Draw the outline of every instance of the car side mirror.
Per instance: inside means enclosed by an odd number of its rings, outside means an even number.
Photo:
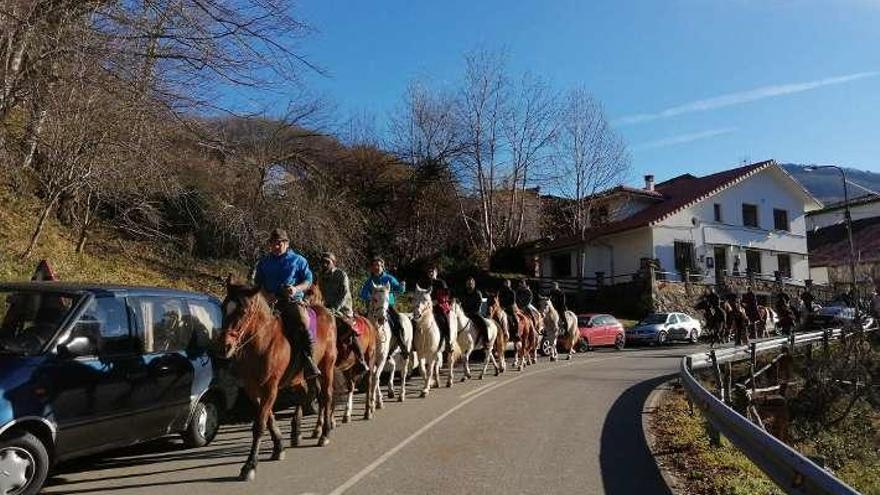
[[[58,345],[57,350],[58,355],[64,358],[74,358],[83,356],[94,355],[96,351],[96,347],[88,337],[80,336],[72,339],[66,343]]]

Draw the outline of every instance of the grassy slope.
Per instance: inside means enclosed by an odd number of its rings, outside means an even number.
[[[28,259],[22,259],[21,254],[26,248],[39,211],[39,204],[34,200],[17,196],[4,187],[0,187],[0,281],[20,281],[29,279],[38,260],[46,258],[62,280],[171,287],[218,294],[223,288],[219,278],[231,272],[242,278],[248,271],[241,263],[229,261],[203,260],[181,255],[170,250],[163,250],[150,243],[143,242],[123,241],[111,230],[98,228],[83,254],[75,254],[76,235],[53,219],[47,224],[34,255]]]

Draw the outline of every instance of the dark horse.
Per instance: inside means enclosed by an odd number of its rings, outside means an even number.
[[[717,307],[712,307],[704,297],[695,307],[695,309],[703,312],[707,328],[710,341],[710,347],[714,347],[715,345],[725,343],[729,341],[728,319],[728,311],[730,307],[726,302],[722,303]]]
[[[280,317],[273,312],[266,298],[258,288],[233,284],[227,279],[227,294],[223,304],[223,343],[226,357],[235,359],[236,369],[243,383],[244,390],[256,407],[257,412],[253,427],[253,438],[249,456],[241,470],[240,479],[249,481],[255,479],[260,443],[267,426],[273,441],[272,460],[281,460],[284,456],[283,439],[273,413],[273,407],[281,387],[292,387],[299,398],[309,396],[306,383],[301,372],[290,372],[289,367],[293,351],[284,333]],[[303,305],[298,306],[306,322],[313,310],[316,321],[316,333],[312,357],[322,373],[319,379],[319,417],[323,419],[318,446],[328,445],[331,424],[334,371],[337,351],[335,322],[328,310],[320,305]],[[302,409],[299,404],[295,406],[291,435],[292,445],[297,446],[300,442]]]

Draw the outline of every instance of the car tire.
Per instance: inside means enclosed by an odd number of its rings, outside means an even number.
[[[662,346],[666,344],[667,342],[667,335],[665,331],[660,331],[657,336],[657,340],[656,343],[658,346]]]
[[[548,356],[552,355],[552,342],[548,339],[542,339],[541,344],[541,352],[542,356]]]
[[[187,428],[182,434],[184,444],[189,448],[195,448],[207,446],[213,440],[217,433],[220,425],[219,416],[220,410],[216,401],[210,398],[204,398],[198,402],[188,423]]]
[[[625,336],[621,334],[616,335],[615,344],[615,348],[619,351],[624,349],[625,345]]]
[[[689,335],[689,340],[691,344],[695,344],[698,343],[699,338],[698,333],[696,329],[692,329]]]
[[[31,433],[27,432],[18,432],[10,435],[0,441],[0,471],[5,475],[0,480],[0,493],[7,493],[11,495],[35,495],[39,493],[47,478],[50,461],[46,447],[40,439]]]
[[[576,345],[578,352],[587,352],[592,350],[592,347],[590,345],[589,341],[586,337],[582,337],[578,342]]]

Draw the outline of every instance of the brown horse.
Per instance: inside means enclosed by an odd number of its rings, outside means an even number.
[[[301,397],[310,396],[301,372],[289,373],[289,365],[294,351],[284,333],[281,319],[272,310],[266,298],[258,288],[233,284],[227,279],[227,296],[223,302],[223,343],[226,356],[235,360],[236,369],[243,383],[244,391],[255,405],[257,412],[253,427],[253,438],[249,456],[241,470],[240,479],[247,481],[255,479],[261,438],[268,427],[273,443],[272,460],[281,460],[284,456],[283,440],[273,413],[273,408],[281,387],[291,387]],[[328,310],[320,305],[298,306],[304,318],[308,318],[309,309],[313,310],[316,326],[316,335],[313,347],[313,359],[323,373],[319,380],[319,418],[323,419],[318,446],[328,445],[331,424],[334,371],[337,350],[335,322]],[[295,406],[291,435],[292,445],[296,446],[300,443],[302,410],[299,404]]]
[[[535,319],[517,307],[515,307],[515,314],[519,329],[519,345],[517,346],[514,364],[520,372],[524,365],[529,365],[536,364],[535,354],[537,350],[538,342],[538,334],[535,325]]]
[[[500,363],[500,367],[502,374],[506,369],[506,362],[505,353],[509,337],[508,322],[506,314],[500,304],[497,294],[489,294],[487,301],[487,311],[488,317],[498,325],[499,330],[497,334],[493,351]]]
[[[353,397],[356,386],[356,382],[364,373],[356,373],[352,370],[357,361],[351,349],[351,344],[344,342],[339,342],[338,349],[336,371],[342,374],[343,379],[348,388],[346,407],[343,415],[342,423],[350,423],[353,406]],[[363,352],[364,358],[369,367],[374,362],[378,341],[378,330],[375,323],[366,317],[358,315],[354,319],[354,326],[360,330],[360,334],[356,337]],[[365,418],[371,414],[369,400],[365,412]],[[372,386],[368,376],[368,389]],[[335,423],[330,425],[335,428]]]

